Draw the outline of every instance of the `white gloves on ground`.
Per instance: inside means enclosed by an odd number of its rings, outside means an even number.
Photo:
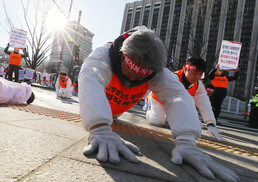
[[[121,139],[119,135],[113,132],[111,127],[109,126],[103,126],[90,130],[89,143],[89,145],[84,148],[83,151],[84,155],[89,155],[93,153],[94,151],[98,149],[97,159],[103,162],[110,161],[108,162],[115,163],[119,163],[120,161],[119,154],[121,154],[126,159],[131,162],[136,163],[138,162],[138,160],[133,152],[140,152],[139,148],[131,143]]]
[[[174,149],[173,148],[171,161],[176,164],[182,164],[183,161],[189,164],[195,168],[202,176],[212,179],[215,179],[215,175],[216,176],[225,181],[230,182],[237,182],[239,179],[237,175],[231,170],[214,161],[211,157],[205,154],[198,148],[193,144],[191,142],[180,140],[181,141],[176,141],[176,146]]]
[[[217,140],[224,141],[228,141],[222,137],[219,133],[219,130],[214,126],[207,126],[207,131],[210,136],[216,138]]]

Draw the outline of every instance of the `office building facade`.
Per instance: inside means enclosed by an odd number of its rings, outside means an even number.
[[[249,99],[252,94],[253,87],[258,86],[258,67],[257,63],[258,39],[258,0],[144,0],[126,4],[124,11],[121,33],[139,25],[143,25],[154,30],[164,43],[168,52],[168,66],[172,71],[181,68],[189,56],[199,56],[206,60],[208,67],[207,75],[209,70],[211,70],[217,63],[222,40],[241,42],[242,46],[239,63],[240,71],[240,78],[234,82],[229,84],[228,91],[228,95],[233,96],[245,101]]]
[[[77,22],[75,21],[71,21],[66,25],[64,29],[56,32],[53,40],[50,57],[49,61],[48,72],[52,72],[65,71],[70,72],[72,68],[76,65],[81,65],[83,61],[92,51],[92,41],[94,34],[87,29],[81,25],[78,26],[78,32],[77,29]],[[79,53],[78,60],[76,60],[77,55],[77,51]]]

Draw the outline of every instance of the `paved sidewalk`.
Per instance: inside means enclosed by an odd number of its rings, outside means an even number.
[[[122,158],[120,163],[116,165],[100,162],[93,157],[86,157],[82,154],[82,150],[87,144],[88,133],[83,129],[82,124],[69,121],[64,117],[62,120],[60,116],[47,115],[43,107],[41,115],[35,113],[39,107],[25,105],[24,107],[18,106],[0,106],[0,113],[1,117],[0,126],[0,154],[1,158],[0,163],[0,181],[33,181],[48,182],[53,181],[58,182],[67,181],[71,182],[76,181],[112,181],[125,182],[170,181],[187,182],[198,181],[202,182],[213,181],[221,181],[221,179],[213,180],[209,180],[201,176],[191,167],[186,164],[180,166],[170,163],[171,152],[174,146],[168,129],[148,126],[143,128],[139,122],[133,126],[125,124],[128,120],[142,120],[143,118],[138,116],[137,110],[125,113],[119,119],[113,126],[113,130],[120,134],[122,138],[135,144],[141,149],[141,153],[137,156],[139,163],[135,164],[128,162]],[[197,142],[199,146],[216,161],[235,171],[240,176],[240,181],[251,182],[258,181],[258,149],[252,145],[242,146],[231,141],[222,143],[215,142],[205,135]],[[76,119],[76,114],[72,117]]]

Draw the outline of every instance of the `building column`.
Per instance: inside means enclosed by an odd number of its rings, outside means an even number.
[[[206,61],[207,57],[208,42],[209,38],[210,27],[212,11],[214,2],[214,0],[208,0],[207,6],[206,8],[205,21],[204,26],[203,43],[204,43],[201,51],[201,58]]]
[[[142,6],[139,20],[139,25],[142,26],[143,20],[145,9],[146,4],[146,0],[144,0],[140,3],[142,3],[141,6]]]
[[[245,4],[245,0],[238,0],[237,10],[236,15],[236,19],[234,31],[234,40],[232,41],[240,42],[241,36],[242,25],[244,9]],[[235,86],[235,82],[229,82],[228,86],[228,90],[231,92],[228,94],[232,96],[234,94]]]
[[[249,100],[251,97],[254,86],[254,80],[256,68],[257,60],[257,55],[258,33],[258,0],[256,0],[256,4],[255,7],[253,24],[251,40],[250,46],[249,57],[248,65],[247,70],[247,74],[246,78],[245,89],[244,98],[246,98],[246,102],[249,102]]]
[[[163,1],[165,0],[161,1],[159,12],[158,18],[156,31],[157,35],[160,35],[161,28],[163,16],[164,8],[165,1]]]
[[[173,20],[174,10],[175,4],[175,0],[171,0],[169,15],[168,24],[166,34],[165,42],[165,46],[167,49],[168,51],[169,49],[170,39],[171,35],[170,35],[172,30]]]
[[[196,28],[198,15],[199,9],[200,6],[198,5],[202,2],[196,1],[194,1],[194,5],[192,13],[191,28],[189,37],[188,48],[192,53],[194,48],[194,43]],[[191,54],[190,56],[188,50],[187,52],[187,58],[191,56]],[[186,20],[189,21],[191,20]]]
[[[221,8],[220,19],[219,24],[217,40],[216,51],[215,55],[220,53],[219,52],[221,47],[221,44],[224,36],[225,28],[226,18],[227,12],[228,0],[224,0],[223,2],[222,0]]]
[[[151,28],[153,14],[155,2],[155,0],[151,0],[151,4],[149,16],[148,22],[148,26],[146,27]]]
[[[136,12],[137,4],[137,2],[134,2],[133,5],[132,17],[131,18],[130,25],[129,29],[135,28],[133,26],[134,24]]]
[[[187,0],[182,0],[182,3],[180,15],[179,25],[176,44],[175,54],[174,57],[175,55],[175,60],[179,60],[180,55],[181,45],[183,33],[185,19],[185,15],[186,11]]]
[[[126,4],[124,11],[124,13],[122,23],[120,34],[122,34],[125,30],[127,16],[128,14],[129,4]]]

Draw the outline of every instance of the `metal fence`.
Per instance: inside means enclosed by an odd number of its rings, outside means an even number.
[[[245,111],[245,107],[246,103],[245,102],[233,97],[226,96],[226,97],[223,102],[221,107],[221,111],[235,114],[241,115],[247,111]],[[249,108],[248,110],[250,110]]]

